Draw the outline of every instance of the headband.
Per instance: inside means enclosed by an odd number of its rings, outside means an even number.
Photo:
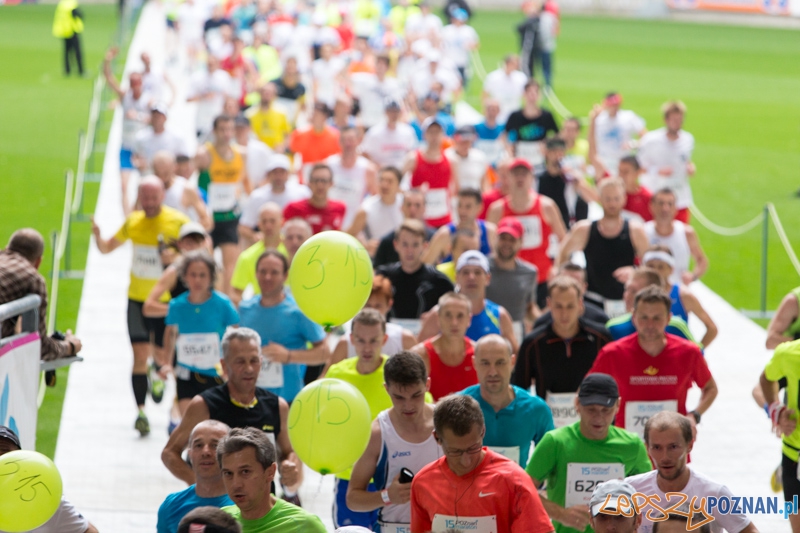
[[[645,264],[651,261],[656,260],[661,261],[667,263],[670,267],[674,269],[675,265],[674,257],[665,251],[657,250],[655,251],[649,251],[644,254],[642,261]]]

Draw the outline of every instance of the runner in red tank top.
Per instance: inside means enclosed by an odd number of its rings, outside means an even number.
[[[431,117],[422,123],[427,148],[423,151],[416,151],[408,155],[403,171],[411,173],[411,188],[427,189],[426,194],[425,222],[430,226],[438,228],[451,222],[451,195],[458,191],[458,180],[455,170],[444,155],[442,149],[442,141],[444,134],[441,124]]]
[[[477,383],[477,375],[473,366],[474,343],[465,334],[472,320],[471,302],[465,295],[452,292],[448,292],[439,299],[439,321],[441,333],[430,339],[413,347],[411,350],[422,357],[428,368],[431,381],[430,391],[435,400],[452,393],[459,392],[467,387]]]
[[[546,284],[554,262],[548,253],[551,232],[561,241],[567,232],[557,206],[551,199],[538,194],[533,189],[533,177],[530,164],[525,159],[517,158],[510,163],[511,185],[510,195],[493,203],[487,214],[487,221],[496,223],[505,216],[513,216],[521,222],[524,229],[522,247],[519,253],[520,258],[535,265],[538,270],[538,278],[537,303],[541,309],[546,305]]]

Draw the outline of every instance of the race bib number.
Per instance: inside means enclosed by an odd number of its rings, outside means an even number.
[[[503,143],[498,139],[493,140],[483,139],[479,139],[475,141],[474,146],[485,154],[489,162],[493,164],[499,161],[503,150]]]
[[[450,211],[448,203],[448,194],[447,189],[430,189],[425,194],[426,205],[425,208],[425,219],[435,219],[445,217]]]
[[[583,156],[574,154],[572,155],[566,155],[562,160],[562,168],[565,174],[569,174],[576,177],[582,174],[585,163]]]
[[[594,490],[600,483],[614,479],[621,479],[625,478],[624,465],[620,463],[567,463],[567,487],[565,504],[567,508],[578,505],[588,505]]]
[[[622,315],[627,312],[626,305],[624,300],[612,300],[606,299],[604,302],[604,310],[606,314],[609,318],[614,318]]]
[[[396,523],[387,523],[379,522],[380,532],[383,533],[411,533],[411,529],[410,524]]]
[[[214,183],[210,183],[208,189],[208,195],[209,205],[213,212],[226,212],[234,210],[237,203],[236,188],[236,184]]]
[[[664,401],[627,402],[625,408],[625,429],[635,433],[644,441],[644,427],[651,416],[663,411],[668,411],[677,412],[677,400],[662,400]]]
[[[574,401],[577,393],[556,393],[548,392],[546,401],[552,412],[554,425],[556,429],[572,424],[579,420]]]
[[[494,446],[488,446],[489,449],[519,464],[520,462],[520,448],[517,446],[508,447]]]
[[[542,148],[542,143],[537,141],[522,141],[517,143],[516,152],[517,156],[527,160],[534,168],[535,171],[537,167],[542,167],[544,164],[544,154]]]
[[[261,369],[257,381],[257,386],[263,388],[278,388],[283,387],[284,383],[283,368],[283,364],[269,361],[262,354]]]
[[[133,255],[131,273],[137,278],[145,280],[158,280],[163,272],[163,268],[159,251],[157,246],[133,245]]]
[[[513,330],[518,343],[521,343],[525,335],[524,327],[524,323],[521,321],[513,322]]]
[[[525,216],[516,216],[524,228],[522,247],[524,249],[532,249],[539,248],[542,244],[542,222],[540,216],[530,215]]]
[[[497,533],[497,520],[495,515],[483,517],[450,516],[446,515],[435,514],[432,523],[432,531],[435,533],[449,533],[453,531],[461,533]],[[480,492],[479,497],[489,496],[491,493],[484,494]]]
[[[183,366],[195,371],[214,369],[220,360],[220,342],[218,334],[214,333],[196,333],[194,334],[179,334],[176,345],[178,363]]]
[[[391,322],[400,326],[405,329],[409,330],[413,334],[417,336],[421,329],[421,320],[419,319],[391,318]]]

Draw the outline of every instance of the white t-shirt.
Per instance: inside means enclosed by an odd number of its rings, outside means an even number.
[[[346,207],[345,214],[341,228],[349,228],[366,195],[366,175],[372,164],[366,158],[358,156],[353,166],[347,169],[343,166],[340,153],[327,157],[325,163],[331,168],[333,175],[333,184],[329,191],[329,198],[343,202]]]
[[[403,195],[399,192],[393,205],[384,204],[381,200],[380,195],[373,195],[364,200],[361,207],[366,212],[366,223],[364,232],[367,238],[380,240],[400,226],[404,218],[402,213]]]
[[[477,32],[469,25],[464,25],[458,26],[451,24],[443,28],[441,34],[444,50],[444,54],[454,62],[457,67],[462,68],[468,66],[469,62],[469,55],[470,51],[475,45],[479,43],[479,38]]]
[[[314,41],[314,30],[309,26],[299,25],[293,27],[285,46],[278,46],[279,43],[270,42],[270,44],[280,51],[281,60],[284,64],[289,57],[293,57],[297,59],[298,69],[301,73],[308,73],[311,67],[312,57],[310,53],[311,48]]]
[[[213,97],[197,100],[196,123],[196,129],[205,132],[211,132],[214,118],[222,112],[225,96],[238,97],[240,90],[227,72],[221,69],[217,69],[211,74],[204,70],[196,73],[192,76],[188,96],[192,97],[212,93]]]
[[[202,44],[203,38],[203,24],[207,17],[204,8],[196,3],[192,4],[184,2],[178,8],[179,36],[181,41],[184,46],[198,46]]]
[[[338,95],[337,91],[339,84],[336,78],[346,65],[340,57],[332,57],[327,61],[321,58],[314,61],[311,66],[311,71],[315,84],[315,97],[316,101],[325,103],[332,108]]]
[[[518,70],[512,71],[509,76],[504,69],[500,68],[489,73],[484,80],[483,90],[499,102],[500,108],[500,113],[497,120],[501,124],[505,123],[509,115],[520,108],[520,104],[524,93],[524,87],[528,80],[527,76],[522,72]]]
[[[602,111],[595,120],[595,138],[598,157],[609,172],[616,175],[619,159],[632,152],[630,145],[631,139],[645,128],[645,121],[632,111],[620,109],[614,117],[610,117],[607,111]]]
[[[687,466],[691,473],[688,483],[680,492],[688,496],[688,500],[684,505],[689,505],[693,496],[697,495],[698,499],[694,506],[696,508],[700,506],[699,498],[718,497],[732,498],[733,494],[726,486],[715,482]],[[660,495],[662,508],[666,508],[678,502],[674,496],[668,505],[666,502],[665,493],[657,486],[657,469],[646,473],[628,477],[625,481],[631,484],[636,490],[649,496],[655,494]],[[750,523],[750,519],[744,514],[721,514],[716,507],[711,514],[716,518],[710,524],[712,533],[720,533],[724,529],[731,533],[738,533]],[[647,517],[647,513],[651,511],[651,507],[647,507],[638,533],[652,533],[653,524]]]
[[[132,91],[128,90],[123,97],[121,102],[123,114],[121,148],[134,151],[137,137],[140,131],[147,127],[147,121],[150,115],[151,95],[143,92],[138,99],[134,99]],[[129,112],[134,112],[136,116],[133,118],[128,117]]]
[[[433,74],[430,70],[430,63],[425,59],[421,59],[415,65],[415,70],[412,74],[410,80],[411,86],[418,98],[424,97],[431,89],[434,82],[439,82],[443,85],[442,102],[451,102],[453,94],[461,85],[459,74],[445,62],[439,65]]]
[[[62,497],[60,504],[55,513],[46,523],[39,527],[32,530],[30,533],[83,533],[89,528],[89,521],[84,517],[80,513],[73,505]]]
[[[673,220],[672,225],[672,233],[668,236],[662,236],[656,232],[655,221],[649,221],[644,224],[644,228],[649,242],[651,246],[658,245],[668,246],[676,263],[672,274],[669,280],[672,285],[682,283],[682,276],[683,272],[689,271],[691,255],[691,250],[686,235],[686,225],[682,222],[677,220]]]
[[[379,167],[392,166],[402,169],[406,155],[417,147],[418,141],[414,130],[409,124],[397,122],[395,129],[389,129],[384,121],[376,125],[368,130],[361,144],[361,150],[371,158]]]
[[[272,151],[268,146],[257,138],[251,137],[248,141],[246,148],[246,168],[248,177],[251,183],[255,187],[260,186],[266,178],[266,170],[268,166]]]
[[[432,13],[425,15],[420,12],[411,15],[406,19],[405,28],[406,37],[410,40],[417,38],[434,39],[440,36],[443,26],[441,19],[436,15]]]
[[[156,134],[151,127],[146,127],[137,134],[134,146],[134,152],[147,160],[148,167],[150,167],[152,162],[153,156],[160,151],[166,151],[176,156],[181,155],[190,155],[185,141],[175,133],[167,129],[160,134]]]
[[[481,192],[483,178],[488,170],[489,164],[488,159],[483,152],[475,148],[470,148],[467,157],[463,158],[457,154],[454,147],[450,147],[445,150],[445,155],[452,165],[456,165],[459,185],[460,190],[468,188],[476,189]]]
[[[641,179],[641,184],[654,193],[665,188],[672,190],[676,196],[676,204],[678,209],[688,208],[692,203],[692,196],[687,169],[687,164],[691,162],[694,145],[694,138],[692,134],[683,130],[679,131],[677,140],[668,140],[666,128],[661,128],[650,132],[641,138],[638,156],[641,165],[645,172]],[[661,176],[658,170],[663,168],[671,168],[672,174],[668,176]]]
[[[402,99],[403,93],[399,83],[396,78],[385,78],[381,81],[373,73],[352,73],[350,78],[354,95],[359,99],[361,123],[366,127],[371,127],[382,121],[385,115],[384,104],[387,98]]]
[[[276,203],[283,209],[288,203],[309,198],[312,194],[307,186],[290,181],[286,183],[284,191],[280,193],[273,193],[271,184],[264,185],[252,191],[242,211],[239,224],[252,228],[256,227],[258,220],[258,214],[260,207],[268,202]]]
[[[555,52],[556,47],[556,39],[558,27],[558,19],[554,14],[548,11],[543,11],[539,18],[539,26],[541,34],[541,43],[542,51],[549,53]]]

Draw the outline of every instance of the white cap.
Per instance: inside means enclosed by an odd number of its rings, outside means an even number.
[[[432,49],[427,52],[426,57],[428,61],[432,63],[436,62],[437,63],[441,61],[441,53],[436,49]]]
[[[288,171],[291,167],[290,162],[287,156],[283,154],[272,154],[270,157],[266,172],[268,173],[276,169],[283,169]]]
[[[463,267],[471,265],[481,267],[486,273],[490,273],[490,265],[486,256],[478,250],[467,250],[458,259],[456,267],[456,271],[459,272]]]

